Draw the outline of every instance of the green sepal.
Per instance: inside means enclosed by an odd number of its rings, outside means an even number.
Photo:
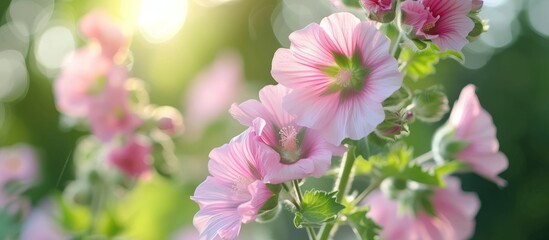
[[[381,227],[377,224],[370,218],[369,219],[366,215],[368,211],[367,209],[362,209],[347,215],[347,220],[352,228],[354,233],[362,240],[373,240],[378,239],[379,234]]]

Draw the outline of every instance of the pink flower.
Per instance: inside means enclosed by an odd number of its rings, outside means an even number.
[[[466,193],[461,191],[459,180],[455,178],[447,178],[447,188],[434,189],[430,198],[437,216],[433,216],[423,211],[418,211],[415,215],[410,212],[404,212],[399,209],[399,203],[386,197],[382,192],[378,191],[374,192],[366,198],[365,203],[369,205],[370,209],[366,216],[371,218],[382,227],[381,235],[382,239],[393,240],[454,240],[469,239],[473,233],[475,224],[474,218],[479,208],[480,204],[478,197],[473,193]]]
[[[211,66],[202,71],[193,81],[193,83],[189,89],[185,101],[186,109],[185,116],[188,130],[191,135],[199,135],[207,125],[214,121],[221,115],[226,113],[226,109],[234,102],[236,101],[240,90],[243,86],[243,64],[239,55],[236,52],[230,51],[219,55]]]
[[[131,137],[126,144],[117,148],[112,149],[108,155],[108,159],[111,164],[119,169],[127,175],[133,177],[138,177],[142,175],[150,170],[152,148],[150,144],[141,139],[137,137]]]
[[[113,82],[124,81],[128,71],[121,67],[114,65],[107,59],[102,56],[96,49],[90,48],[85,48],[75,52],[66,59],[60,76],[54,83],[54,89],[57,108],[63,113],[73,117],[85,117],[90,110],[90,103],[95,99],[102,95],[105,89]]]
[[[268,146],[256,140],[255,132],[250,129],[233,139],[227,144],[213,150],[210,154],[211,159],[208,166],[211,176],[198,186],[192,199],[199,204],[200,209],[194,217],[194,225],[200,233],[200,239],[234,239],[238,236],[242,223],[248,223],[254,220],[263,204],[271,197],[272,193],[264,182],[267,169],[266,162],[278,161],[279,155]]]
[[[158,129],[167,134],[171,136],[177,135],[183,132],[184,128],[183,118],[178,110],[172,107],[168,106],[161,106],[163,107],[156,108],[153,113]]]
[[[33,209],[31,213],[25,221],[22,227],[21,240],[56,240],[71,239],[71,236],[64,231],[58,222],[58,217],[54,214],[56,214],[56,210],[52,201],[48,201],[41,204],[37,208]]]
[[[0,187],[11,181],[19,181],[25,184],[29,184],[36,179],[38,171],[38,166],[37,159],[36,155],[31,147],[25,144],[19,144],[10,147],[6,147],[0,148]]]
[[[295,117],[287,113],[282,107],[282,99],[290,93],[290,89],[280,85],[273,86],[269,85],[260,90],[259,94],[260,102],[256,100],[249,100],[239,105],[233,104],[230,110],[231,114],[244,125],[254,127],[262,142],[268,145],[279,153],[281,157],[278,161],[273,163],[270,167],[267,173],[266,180],[272,183],[279,183],[291,180],[305,178],[309,176],[320,177],[325,174],[330,166],[333,153],[341,154],[343,150],[325,141],[316,131],[299,126],[295,123]],[[255,118],[259,118],[262,120],[254,125]]]
[[[402,86],[402,77],[397,68],[397,62],[389,53],[389,40],[376,29],[374,22],[362,22],[357,18],[349,13],[337,13],[324,18],[319,25],[315,23],[295,32],[290,35],[291,49],[278,49],[274,56],[272,67],[272,74],[276,81],[293,90],[284,100],[283,107],[291,114],[295,115],[297,124],[310,128],[320,130],[326,140],[333,144],[339,145],[344,138],[360,139],[371,133],[384,118],[384,113],[381,102]]]
[[[88,38],[98,43],[101,48],[101,53],[107,58],[112,59],[122,48],[126,47],[128,41],[126,37],[119,26],[116,25],[104,12],[100,11],[93,11],[85,16],[80,22],[80,31]]]
[[[137,114],[133,112],[129,105],[129,98],[128,93],[124,85],[126,79],[121,77],[110,79],[115,81],[110,81],[102,96],[96,99],[90,103],[90,111],[88,114],[88,121],[91,127],[92,133],[99,139],[104,142],[108,142],[115,136],[118,134],[128,135],[133,133],[135,129],[139,127],[142,123],[142,121]]]
[[[471,0],[418,0],[420,1],[405,0],[401,5],[404,16],[404,23],[413,27],[413,32],[415,36],[421,39],[425,39],[430,40],[439,47],[442,52],[448,49],[459,51],[469,42],[466,38],[473,28],[475,23],[466,15],[471,11]]]
[[[496,135],[496,129],[489,114],[482,108],[476,95],[474,85],[468,85],[462,91],[452,110],[449,120],[446,126],[438,131],[433,141],[433,152],[437,161],[443,161],[447,154],[442,141],[446,138],[445,134],[448,134],[449,139],[453,141],[455,140],[464,142],[467,145],[453,156],[449,156],[469,165],[473,171],[501,186],[505,186],[506,182],[497,175],[508,168],[508,161],[505,155],[499,151],[499,144]]]

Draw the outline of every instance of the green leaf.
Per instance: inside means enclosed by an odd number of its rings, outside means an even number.
[[[308,227],[320,227],[324,223],[332,221],[336,219],[337,215],[344,207],[344,206],[336,202],[335,195],[337,193],[336,191],[328,193],[328,192],[316,190],[312,190],[306,192],[303,197],[303,201],[299,209],[296,209],[294,223],[297,228]]]
[[[404,65],[403,72],[408,76],[414,80],[425,77],[436,72],[435,68],[434,66],[442,59],[446,59],[448,58],[453,59],[463,64],[464,60],[464,55],[460,52],[449,50],[442,52],[433,44],[431,44],[423,50],[419,51],[415,51],[409,48],[404,48],[401,53],[399,58],[399,62]]]
[[[411,148],[397,144],[386,154],[380,154],[372,156],[366,160],[361,156],[358,157],[355,163],[356,169],[356,174],[372,175],[382,179],[389,178],[393,178],[401,180],[410,180],[429,185],[438,186],[444,186],[443,179],[433,172],[434,171],[425,170],[420,166],[411,162],[413,152]]]
[[[374,240],[380,234],[378,234],[381,229],[382,228],[378,225],[371,219],[366,216],[367,210],[360,210],[348,215],[347,219],[356,235],[362,240]]]

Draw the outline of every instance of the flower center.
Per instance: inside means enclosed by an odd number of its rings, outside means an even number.
[[[333,79],[332,83],[328,85],[327,89],[321,95],[326,95],[338,92],[341,93],[341,97],[344,98],[354,92],[359,92],[363,89],[365,80],[370,70],[363,65],[359,50],[357,48],[351,57],[335,52],[333,55],[336,65],[334,66],[325,66],[320,68],[322,72]]]
[[[335,75],[336,82],[338,85],[344,88],[347,88],[352,84],[351,81],[353,77],[353,73],[348,69],[342,68],[344,69],[340,69],[336,76]]]
[[[281,149],[280,150],[281,158],[281,162],[289,164],[293,163],[299,160],[301,156],[301,150],[299,146],[299,136],[300,134],[294,126],[287,126],[282,128],[279,132]]]

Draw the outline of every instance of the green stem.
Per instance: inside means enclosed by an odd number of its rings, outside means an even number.
[[[297,197],[298,202],[299,202],[296,206],[299,210],[301,207],[302,202],[303,204],[303,198],[301,190],[299,185],[299,181],[297,180],[293,180],[292,183],[295,193]],[[316,240],[316,234],[314,230],[310,227],[306,227],[307,232],[310,240]]]
[[[356,158],[355,155],[355,150],[356,146],[354,143],[348,145],[348,150],[343,157],[341,164],[340,173],[336,181],[335,186],[335,190],[337,190],[336,199],[337,202],[342,202],[343,198],[348,190],[350,183],[352,179],[351,176],[354,164]],[[324,224],[320,230],[320,240],[326,240],[330,238],[332,230],[336,226],[337,218],[332,223],[328,223]]]
[[[96,231],[98,226],[103,206],[103,190],[101,189],[101,185],[96,185],[94,187],[91,204],[90,203],[91,218],[90,225],[88,229],[88,234],[91,235],[95,234]]]
[[[429,151],[419,156],[412,160],[412,162],[418,165],[421,165],[431,160],[434,156],[432,151]]]
[[[379,179],[375,178],[377,179],[372,179],[372,180],[368,187],[355,198],[352,203],[351,206],[355,206],[357,205],[367,196],[381,184],[382,180],[383,179]]]

